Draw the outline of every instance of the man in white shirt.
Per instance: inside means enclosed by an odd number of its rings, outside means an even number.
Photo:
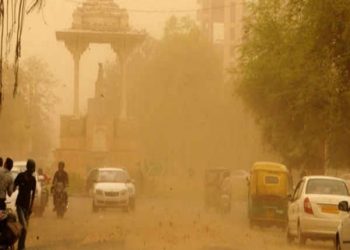
[[[6,210],[6,202],[5,204],[6,198],[6,194],[9,196],[11,196],[13,192],[13,188],[14,182],[11,174],[11,170],[13,166],[13,160],[9,158],[7,158],[5,162],[4,167],[0,168],[0,210]]]

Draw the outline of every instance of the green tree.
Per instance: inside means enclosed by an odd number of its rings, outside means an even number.
[[[350,117],[347,111],[350,107],[349,89],[350,51],[350,7],[346,0],[272,0],[270,1],[258,1],[250,5],[250,14],[246,22],[246,35],[242,47],[242,56],[239,74],[241,78],[237,90],[246,104],[252,111],[262,129],[265,141],[277,152],[282,156],[286,163],[293,167],[303,167],[323,170],[325,166],[340,167],[348,165],[350,160],[347,155],[350,149],[350,133],[348,126]]]
[[[10,98],[4,103],[2,113],[0,117],[0,122],[1,126],[0,133],[0,151],[5,154],[20,159],[25,159],[30,156],[38,159],[42,158],[45,160],[50,156],[54,140],[52,132],[53,130],[53,119],[52,114],[58,99],[54,92],[56,84],[51,73],[47,70],[47,66],[41,61],[35,58],[30,58],[23,61],[23,65],[19,72],[19,79],[24,83],[15,99]],[[11,66],[5,68],[4,80],[9,81],[13,81],[13,77]],[[12,90],[9,86],[4,89],[4,93],[10,97],[12,94]]]
[[[14,74],[12,92],[14,97],[17,93],[18,86],[19,68],[19,60],[21,56],[22,42],[22,36],[25,16],[31,12],[36,9],[41,9],[44,4],[44,0],[34,0],[29,3],[25,0],[19,0],[11,1],[0,0],[0,107],[1,109],[3,98],[4,98],[3,91],[4,80],[5,80],[3,72],[4,68],[2,67],[5,65],[11,64],[12,71]],[[5,83],[8,87],[11,83],[5,81]],[[13,55],[13,60],[8,59]]]

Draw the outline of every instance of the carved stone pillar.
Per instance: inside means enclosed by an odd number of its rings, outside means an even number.
[[[71,40],[65,40],[65,45],[68,50],[69,50],[73,57],[74,65],[74,102],[73,111],[75,116],[79,116],[79,106],[80,100],[79,102],[80,92],[79,88],[80,80],[80,59],[83,54],[88,47],[89,44],[86,42],[82,42],[74,39]]]
[[[121,84],[120,82],[121,88],[121,100],[120,117],[118,117],[122,120],[127,120],[128,116],[128,106],[127,93],[128,95],[126,80],[126,71],[127,61],[128,57],[132,50],[133,46],[131,44],[127,44],[125,43],[127,42],[123,41],[118,43],[116,42],[112,43],[111,46],[113,50],[116,54],[120,64]]]

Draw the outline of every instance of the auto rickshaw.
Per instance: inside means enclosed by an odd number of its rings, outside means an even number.
[[[277,163],[267,162],[258,162],[253,165],[249,182],[248,201],[248,214],[251,227],[252,226],[257,224],[263,226],[277,225],[283,228],[287,225],[288,215],[288,196],[292,188],[291,176],[286,166]]]
[[[207,169],[205,172],[205,184],[204,182],[205,188],[204,186],[205,192],[205,205],[206,209],[214,208],[218,209],[220,205],[221,189],[221,185],[223,181],[225,174],[230,174],[230,170],[226,168],[210,168],[212,169]]]

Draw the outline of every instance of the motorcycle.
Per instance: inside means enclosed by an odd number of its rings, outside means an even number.
[[[9,209],[7,210],[0,210],[0,250],[14,250],[14,245],[19,238],[21,232],[22,226],[17,222],[17,218],[15,214]]]
[[[68,206],[68,196],[63,183],[59,182],[54,186],[53,194],[54,204],[55,210],[58,218],[63,218]]]

